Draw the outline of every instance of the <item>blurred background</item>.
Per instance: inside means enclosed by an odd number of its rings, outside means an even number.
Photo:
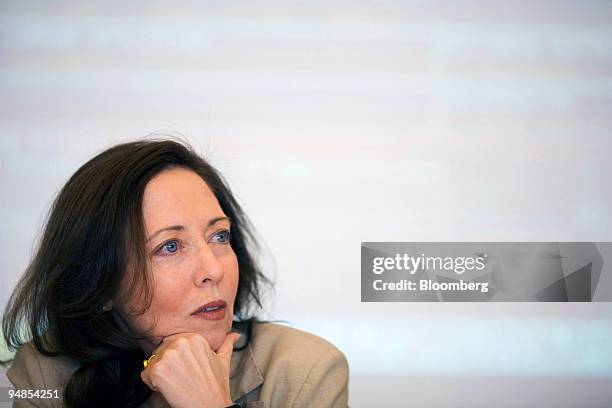
[[[608,1],[315,1],[295,2],[7,1],[0,3],[0,263],[2,308],[31,256],[52,199],[71,174],[89,158],[115,143],[132,140],[154,132],[183,136],[223,172],[267,246],[262,258],[266,271],[278,284],[267,306],[267,316],[331,339],[346,355],[350,365],[350,403],[352,407],[393,406],[458,407],[612,407],[612,305],[608,303],[360,303],[360,241],[612,241],[612,4]]]

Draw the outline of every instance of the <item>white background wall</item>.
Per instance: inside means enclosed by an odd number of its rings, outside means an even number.
[[[351,368],[351,406],[361,407],[382,405],[444,407],[609,407],[612,395],[612,305],[608,303],[576,304],[513,303],[475,304],[360,304],[360,241],[610,241],[612,237],[612,138],[612,5],[606,1],[422,2],[418,1],[330,2],[302,2],[99,2],[3,2],[0,6],[0,238],[1,304],[5,301],[27,263],[52,198],[69,176],[87,159],[112,144],[137,138],[153,131],[179,132],[223,171],[272,254],[264,261],[277,282],[275,301],[269,304],[269,315],[331,339],[347,354]]]

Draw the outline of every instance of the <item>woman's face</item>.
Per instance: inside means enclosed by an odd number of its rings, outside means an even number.
[[[206,337],[212,349],[216,351],[221,345],[232,324],[234,303],[237,291],[239,270],[236,256],[229,242],[230,223],[221,208],[216,198],[207,185],[195,172],[180,167],[161,172],[150,181],[145,188],[142,207],[145,232],[146,248],[153,287],[152,303],[143,315],[136,313],[142,305],[135,301],[142,297],[125,295],[131,272],[127,274],[120,296],[124,300],[115,301],[119,312],[131,327],[141,331],[153,328],[150,332],[151,341],[143,345],[144,350],[150,353],[165,336],[181,332],[196,332]],[[210,307],[202,308],[213,301]]]

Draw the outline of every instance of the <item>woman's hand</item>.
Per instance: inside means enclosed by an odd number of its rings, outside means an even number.
[[[217,352],[213,351],[205,337],[196,333],[179,333],[165,338],[162,343],[154,352],[155,356],[151,358],[148,367],[141,372],[141,378],[152,390],[161,393],[170,406],[174,408],[191,408],[195,407],[210,408],[216,408],[225,407],[232,404],[229,379],[230,373],[230,362],[234,344],[240,336],[238,333],[231,333],[227,335],[223,343]]]

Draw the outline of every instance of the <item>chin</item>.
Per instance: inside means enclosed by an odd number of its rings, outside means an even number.
[[[231,322],[226,323],[218,325],[213,328],[206,330],[199,331],[200,334],[206,338],[211,348],[216,352],[220,348],[224,341],[231,328]]]

